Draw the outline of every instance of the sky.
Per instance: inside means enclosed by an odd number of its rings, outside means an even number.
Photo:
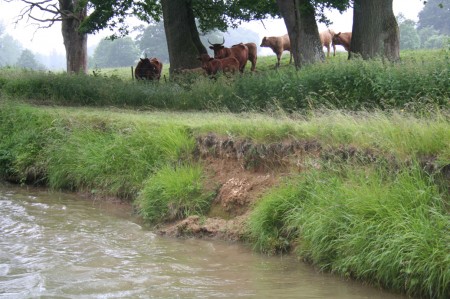
[[[57,23],[50,28],[36,30],[33,20],[22,20],[17,24],[13,23],[24,5],[21,1],[7,2],[0,0],[0,21],[6,28],[6,32],[12,36],[22,44],[24,48],[44,55],[48,55],[55,52],[62,54],[65,53],[61,31],[61,24]],[[241,26],[259,33],[260,40],[265,36],[278,36],[287,33],[283,19],[258,21],[242,24]],[[393,8],[395,16],[401,13],[408,19],[417,21],[419,12],[423,9],[423,1],[419,0],[393,0]],[[337,31],[347,32],[352,30],[352,11],[350,10],[342,14],[336,11],[329,11],[325,14],[334,23],[329,27]],[[89,35],[88,40],[88,47],[94,47],[103,38],[110,33],[106,31],[103,31],[95,35]],[[260,55],[268,55],[273,54],[270,49],[263,48]],[[318,23],[319,31],[326,30],[326,25]]]

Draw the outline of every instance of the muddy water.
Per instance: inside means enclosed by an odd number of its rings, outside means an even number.
[[[269,257],[257,254],[242,245],[216,241],[190,240],[178,240],[159,237],[139,224],[125,205],[84,200],[74,195],[57,193],[40,190],[19,188],[9,185],[0,184],[0,298],[239,298],[375,298],[386,299],[402,297],[321,273],[291,257]]]

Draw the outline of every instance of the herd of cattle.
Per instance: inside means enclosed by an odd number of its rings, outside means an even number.
[[[225,38],[223,42],[218,44],[213,44],[208,40],[210,47],[214,52],[214,57],[211,57],[207,54],[201,54],[198,58],[201,63],[201,68],[181,70],[180,73],[205,73],[209,75],[215,75],[220,71],[226,73],[244,72],[248,60],[252,63],[251,71],[255,71],[257,59],[257,47],[255,43],[239,43],[229,48],[224,46]],[[342,45],[346,51],[350,51],[350,47],[352,32],[343,32],[335,33],[333,30],[330,29],[320,32],[320,39],[323,47],[327,47],[327,56],[330,56],[331,47],[333,47],[334,57],[336,52],[336,45]],[[160,78],[163,65],[159,59],[155,58],[141,58],[135,69],[134,75],[136,79],[159,80]],[[260,47],[270,47],[277,57],[277,67],[280,66],[281,55],[285,51],[291,51],[289,36],[286,34],[282,36],[263,37]],[[290,55],[290,64],[292,61],[292,52]]]

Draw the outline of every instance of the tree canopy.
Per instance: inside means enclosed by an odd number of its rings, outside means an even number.
[[[432,27],[436,30],[438,30],[440,34],[450,35],[450,0],[428,0],[422,11],[419,13],[419,17],[418,28],[422,29],[426,27]]]
[[[4,27],[0,22],[0,66],[14,65],[20,55],[22,48],[19,42],[14,39],[11,35],[5,33]]]
[[[134,65],[139,58],[140,52],[134,41],[129,37],[125,37],[112,40],[102,40],[96,48],[93,57],[93,64],[97,67],[121,67]]]

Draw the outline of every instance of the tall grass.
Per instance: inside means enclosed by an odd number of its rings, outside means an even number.
[[[201,76],[196,79],[189,78],[157,83],[139,82],[121,79],[116,76],[73,76],[65,74],[26,72],[16,72],[9,70],[0,70],[0,90],[4,93],[39,103],[47,103],[67,105],[110,106],[123,107],[141,107],[145,109],[160,108],[175,110],[204,110],[240,112],[247,111],[266,111],[275,108],[288,112],[321,108],[333,108],[356,110],[363,109],[382,109],[401,108],[419,112],[437,107],[449,108],[450,72],[449,50],[434,51],[434,56],[418,53],[416,59],[408,58],[397,64],[393,64],[380,60],[365,61],[357,60],[329,59],[325,62],[305,67],[297,72],[291,65],[277,70],[266,68],[255,73],[247,73],[233,77],[219,76],[218,80],[211,80]],[[260,59],[260,63],[272,58],[265,57]]]
[[[348,166],[310,172],[290,181],[267,195],[256,206],[249,221],[249,237],[263,251],[271,252],[297,246],[296,252],[303,258],[307,259],[324,269],[390,289],[401,291],[413,296],[423,296],[429,298],[446,298],[450,290],[450,244],[448,208],[449,194],[441,193],[434,183],[433,178],[425,175],[417,163],[394,172],[381,165],[365,168]]]

